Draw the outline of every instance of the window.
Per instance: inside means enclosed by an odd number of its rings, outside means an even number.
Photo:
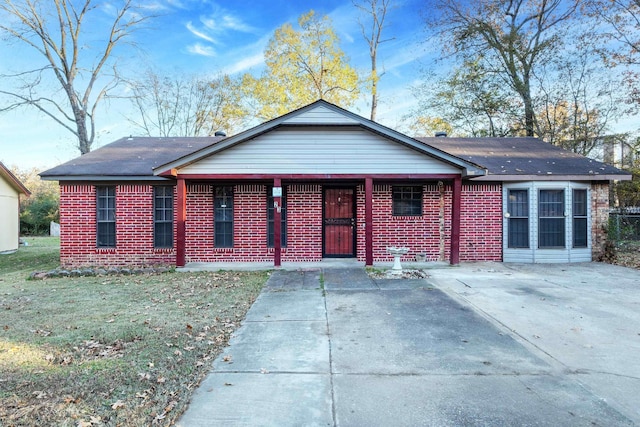
[[[564,194],[564,190],[556,189],[552,190],[539,190],[538,214],[539,220],[539,248],[565,248],[565,217],[564,213],[565,209]]]
[[[116,218],[115,195],[115,186],[102,186],[96,187],[97,201],[97,247],[116,247]]]
[[[274,247],[274,206],[273,187],[269,186],[267,189],[267,244],[268,247]],[[287,229],[286,192],[286,188],[283,187],[281,202],[281,246],[285,247],[287,243]]]
[[[220,248],[229,248],[233,247],[233,186],[225,186],[214,188],[214,246]]]
[[[154,247],[159,248],[173,248],[173,187],[169,186],[156,186],[154,189]]]
[[[422,216],[422,197],[423,191],[422,186],[392,186],[392,196],[393,204],[392,211],[394,216]]]
[[[508,206],[507,210],[509,214],[508,225],[508,248],[529,248],[529,211],[528,190],[519,189],[517,190],[509,190],[508,195]]]
[[[588,245],[587,233],[588,229],[587,224],[587,189],[573,189],[573,196],[572,208],[573,216],[573,248],[586,248]]]

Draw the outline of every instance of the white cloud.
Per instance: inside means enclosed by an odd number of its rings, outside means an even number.
[[[223,73],[231,75],[244,72],[256,66],[264,64],[264,56],[262,52],[259,52],[243,58],[224,68]]]
[[[212,37],[197,29],[195,27],[191,21],[188,21],[186,25],[187,30],[188,30],[194,35],[197,37],[207,41],[211,43],[216,43],[216,40]]]
[[[200,43],[195,43],[195,44],[188,46],[187,47],[187,51],[192,54],[197,55],[211,57],[216,56],[216,53],[212,46],[206,46]]]

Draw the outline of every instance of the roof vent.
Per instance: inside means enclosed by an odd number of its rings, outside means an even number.
[[[447,132],[443,131],[437,131],[439,132],[435,132],[435,137],[447,137]]]
[[[214,136],[219,137],[225,137],[227,136],[225,132],[223,131],[216,131],[214,135]]]

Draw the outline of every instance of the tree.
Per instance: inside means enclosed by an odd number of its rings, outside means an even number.
[[[546,141],[583,155],[587,156],[596,148],[604,144],[610,129],[611,120],[619,117],[622,94],[618,93],[616,89],[620,84],[613,79],[609,70],[601,67],[594,50],[590,46],[583,44],[581,50],[575,51],[569,57],[556,60],[551,63],[551,70],[547,73],[538,73],[540,91],[537,103],[539,107],[536,135]]]
[[[382,43],[393,40],[393,38],[386,39],[382,39],[382,32],[385,27],[385,18],[392,0],[364,0],[360,2],[352,0],[355,7],[359,9],[362,13],[371,17],[370,27],[367,31],[362,21],[358,20],[362,34],[368,45],[371,62],[371,73],[369,79],[371,87],[371,110],[370,119],[375,122],[378,102],[378,84],[379,80],[385,73],[378,73],[377,66],[377,60],[378,46]]]
[[[48,234],[51,221],[59,222],[59,190],[58,183],[51,181],[42,181],[38,175],[38,171],[34,168],[22,170],[14,166],[11,169],[13,174],[31,191],[31,196],[21,201],[20,206],[20,229],[23,234],[37,235]]]
[[[422,116],[418,116],[413,118],[413,119],[409,125],[409,130],[415,137],[433,136],[439,132],[444,132],[449,136],[453,136],[453,126],[445,120],[439,117]]]
[[[629,99],[636,107],[640,106],[640,73],[638,69],[640,62],[640,0],[587,0],[584,5],[588,14],[600,23],[598,35],[601,44],[600,51],[609,65],[626,67],[626,82],[630,89]]]
[[[8,35],[9,40],[36,53],[41,62],[34,68],[1,76],[3,81],[15,83],[12,88],[0,88],[0,93],[5,95],[11,100],[8,106],[1,107],[0,112],[26,106],[35,108],[76,136],[79,152],[84,154],[90,151],[96,134],[96,114],[99,104],[120,81],[112,55],[115,49],[130,39],[131,34],[147,17],[135,12],[132,0],[123,0],[119,9],[110,9],[101,16],[94,16],[99,9],[106,9],[86,0],[77,5],[73,0],[4,0],[0,5],[0,31]],[[103,29],[104,17],[111,14],[110,21],[96,39],[89,38],[90,32]],[[59,90],[51,90],[51,81]]]
[[[576,10],[579,0],[480,0],[471,2],[460,0],[433,0],[438,13],[431,16],[427,23],[435,30],[443,48],[443,53],[459,57],[465,60],[474,60],[480,57],[484,60],[483,68],[499,73],[503,79],[521,99],[524,112],[524,124],[527,136],[534,136],[536,128],[536,119],[532,87],[534,73],[540,64],[552,57],[553,52],[561,46],[560,30]]]
[[[239,130],[243,126],[247,112],[241,107],[239,82],[226,75],[209,78],[194,76],[161,77],[156,72],[149,70],[141,81],[131,82],[132,101],[139,112],[139,118],[129,120],[149,136],[209,136],[220,130],[232,133]]]
[[[456,130],[456,134],[463,136],[482,137],[498,137],[510,135],[514,136],[520,134],[521,127],[518,122],[517,111],[520,105],[517,100],[506,90],[499,74],[485,69],[483,60],[479,58],[474,60],[468,59],[445,76],[441,77],[429,77],[426,82],[414,88],[414,92],[420,101],[419,111],[433,110]]]
[[[243,77],[243,86],[255,112],[256,117],[263,120],[268,120],[310,103],[318,99],[323,99],[344,107],[352,106],[359,94],[359,80],[356,71],[350,66],[344,53],[339,47],[339,39],[332,27],[330,19],[326,16],[319,18],[312,10],[298,19],[300,30],[295,30],[289,22],[276,30],[264,53],[267,68],[259,79],[247,73]]]

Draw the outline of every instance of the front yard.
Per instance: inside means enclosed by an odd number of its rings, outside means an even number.
[[[0,256],[0,413],[0,426],[79,426],[124,425],[128,426],[171,425],[183,411],[192,393],[243,318],[268,277],[268,273],[170,273],[147,275],[82,277],[35,280],[26,280],[31,272],[55,268],[58,264],[58,240],[53,238],[33,238],[15,254]]]

